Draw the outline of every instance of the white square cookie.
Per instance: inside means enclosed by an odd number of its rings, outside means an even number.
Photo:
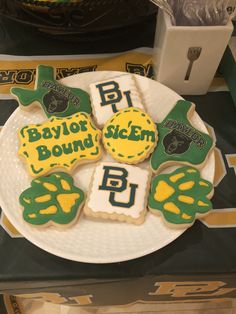
[[[99,127],[103,127],[107,120],[113,115],[120,110],[129,107],[136,107],[140,109],[144,110],[141,97],[139,92],[136,86],[134,77],[130,74],[126,74],[111,79],[90,84],[90,90],[91,102],[93,110],[93,114],[97,124]]]
[[[124,164],[109,162],[101,162],[96,167],[91,181],[86,204],[84,210],[85,215],[96,218],[107,219],[130,222],[128,223],[140,224],[144,222],[147,209],[147,197],[148,199],[150,180],[151,176],[150,171],[135,166]]]

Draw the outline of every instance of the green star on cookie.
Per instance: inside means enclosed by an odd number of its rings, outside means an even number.
[[[11,93],[16,97],[19,102],[23,107],[27,107],[34,104],[41,106],[45,113],[48,118],[52,116],[61,117],[66,117],[78,112],[85,112],[89,114],[91,113],[91,106],[90,101],[89,94],[83,90],[78,88],[71,88],[63,85],[56,81],[54,73],[54,68],[49,66],[39,65],[37,69],[35,88],[34,90],[23,88],[19,88],[15,87],[11,88]]]

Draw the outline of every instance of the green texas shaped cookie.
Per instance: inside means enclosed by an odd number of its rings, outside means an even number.
[[[202,167],[209,153],[215,145],[213,139],[207,134],[200,131],[193,126],[189,120],[194,112],[196,106],[192,103],[184,100],[179,100],[174,107],[162,122],[158,126],[159,139],[150,161],[153,172],[158,173],[162,169],[175,164],[186,164],[198,168]]]
[[[207,214],[212,208],[212,204],[209,199],[213,194],[213,187],[211,183],[201,178],[200,173],[197,169],[189,167],[182,167],[169,174],[162,174],[155,177],[152,182],[148,205],[151,212],[155,214],[162,214],[165,221],[175,227],[179,226],[184,228],[193,224],[196,218]]]
[[[31,187],[22,192],[19,198],[20,203],[24,209],[23,213],[23,217],[26,222],[33,225],[44,226],[56,225],[61,227],[70,225],[75,222],[79,214],[85,199],[85,195],[84,192],[73,184],[73,178],[69,175],[62,172],[54,173],[48,176],[36,178],[31,183]]]
[[[49,66],[39,65],[37,69],[35,86],[34,90],[23,88],[19,88],[15,87],[11,88],[11,92],[17,99],[21,106],[29,108],[32,104],[41,106],[47,117],[55,116],[58,117],[66,117],[78,112],[85,112],[89,114],[91,113],[91,107],[89,94],[85,91],[79,88],[71,88],[63,85],[56,81],[54,73],[54,68]]]

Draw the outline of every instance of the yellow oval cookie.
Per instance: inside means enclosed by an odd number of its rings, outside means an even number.
[[[105,125],[102,133],[103,141],[105,147],[112,157],[118,161],[130,164],[136,164],[142,161],[148,157],[154,149],[157,143],[158,136],[157,129],[155,123],[151,120],[150,116],[141,110],[137,108],[130,107],[126,109],[121,110],[114,115]]]

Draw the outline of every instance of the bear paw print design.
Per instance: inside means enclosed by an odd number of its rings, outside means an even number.
[[[85,198],[84,192],[73,184],[73,178],[68,174],[60,172],[61,173],[54,173],[48,176],[42,177],[35,179],[31,182],[31,187],[24,191],[20,196],[19,200],[24,209],[23,213],[23,217],[25,221],[33,225],[48,226],[52,224],[65,226],[75,221],[79,214],[82,205],[83,205]]]
[[[162,214],[166,222],[175,226],[180,226],[184,227],[192,225],[197,217],[206,215],[212,207],[211,201],[209,200],[213,193],[213,187],[211,183],[201,178],[200,173],[197,169],[190,167],[182,167],[169,174],[162,174],[155,177],[152,182],[151,191],[149,198],[149,208],[152,213],[157,214]]]

